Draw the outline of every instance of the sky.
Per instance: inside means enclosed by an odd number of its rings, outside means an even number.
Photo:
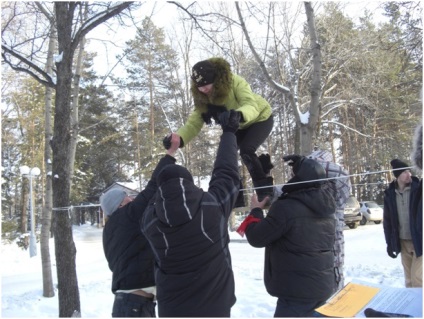
[[[22,250],[15,244],[7,244],[3,242],[1,248],[1,318],[37,318],[58,317],[58,304],[57,289],[55,289],[55,297],[47,298],[42,296],[42,281],[40,248],[38,243],[38,255],[30,259],[28,251]],[[88,224],[73,227],[74,240],[77,249],[76,264],[81,306],[81,316],[85,318],[110,318],[114,297],[111,291],[111,273],[108,267],[102,248],[102,228]],[[387,256],[382,224],[377,225],[371,222],[356,229],[344,228],[345,244],[345,284],[354,281],[359,281],[391,287],[400,288],[404,287],[403,272],[400,257],[393,259]],[[235,278],[235,291],[237,302],[232,308],[231,317],[238,318],[273,318],[277,298],[271,296],[267,293],[263,283],[263,262],[264,248],[252,248],[237,232],[230,232],[231,241],[229,245]],[[50,249],[53,268],[53,279],[55,288],[57,284],[53,238],[51,240]]]

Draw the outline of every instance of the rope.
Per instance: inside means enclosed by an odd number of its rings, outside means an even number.
[[[291,185],[307,183],[313,182],[324,181],[340,179],[344,179],[352,177],[357,177],[375,174],[379,174],[399,170],[413,169],[412,165],[411,167],[404,167],[395,169],[385,170],[370,172],[360,173],[335,177],[319,179],[310,180],[291,183],[290,182]],[[271,187],[269,185],[267,186],[254,187],[250,188],[240,189],[240,191],[245,191],[243,190],[250,191],[258,189],[267,188]],[[284,184],[285,183],[281,184],[271,185],[277,187],[286,185],[288,183]],[[355,184],[351,186],[361,185],[359,184]],[[382,184],[380,183],[374,183],[377,184]]]
[[[289,183],[292,185],[306,183],[321,181],[324,181],[340,179],[344,179],[352,177],[364,176],[368,175],[385,173],[400,170],[411,169],[415,167],[406,167],[395,169],[377,171],[354,174],[328,178],[318,179],[303,181],[293,183]],[[74,208],[89,207],[99,207],[101,204],[91,204],[89,205],[74,205],[66,207],[53,208],[52,211],[64,211],[68,212]],[[248,188],[240,189],[240,191],[248,191],[252,192],[253,190],[265,188],[269,188],[271,185],[267,186],[264,186]],[[272,185],[273,187],[277,187],[287,185],[283,183],[284,184],[280,184]],[[381,183],[368,183],[367,185],[383,184]],[[364,185],[364,184],[355,184],[351,186]]]

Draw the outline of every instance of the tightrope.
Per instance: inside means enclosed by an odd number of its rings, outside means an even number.
[[[307,183],[313,182],[333,180],[340,179],[344,179],[352,177],[364,176],[368,175],[385,173],[394,171],[399,170],[403,170],[412,169],[415,167],[409,166],[411,167],[406,167],[394,169],[385,170],[370,172],[360,173],[348,175],[344,175],[336,177],[327,178],[310,180],[291,183],[289,184],[291,185]],[[90,207],[99,207],[101,204],[91,204],[89,205],[73,205],[73,206],[53,208],[52,211],[61,211],[70,212],[73,208]],[[248,191],[253,192],[253,190],[272,187],[282,187],[288,183],[284,183],[282,184],[278,184],[258,187],[245,188],[239,190],[241,191]],[[374,185],[382,184],[384,183],[370,183],[366,185]],[[356,185],[364,185],[366,184],[353,184]]]
[[[291,183],[289,184],[291,185],[307,183],[313,182],[324,181],[340,179],[344,179],[352,177],[359,177],[368,175],[385,173],[394,171],[399,170],[405,170],[415,168],[411,166],[409,167],[405,167],[394,169],[385,170],[370,172],[358,173],[356,174],[344,175],[336,177],[331,177],[327,178],[302,181]],[[282,183],[284,184],[279,184],[264,186],[248,188],[240,189],[240,191],[244,191],[244,190],[248,191],[265,188],[269,188],[270,186],[277,187],[286,185],[288,183]],[[382,184],[380,183],[372,183],[375,184]]]

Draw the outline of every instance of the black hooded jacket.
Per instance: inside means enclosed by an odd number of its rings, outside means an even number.
[[[222,135],[208,191],[204,192],[201,188],[196,187],[191,178],[176,177],[165,180],[159,186],[155,202],[150,204],[143,217],[142,228],[154,251],[156,262],[155,275],[157,286],[158,313],[160,317],[216,317],[229,316],[231,308],[236,300],[234,293],[235,289],[229,248],[228,220],[239,190],[239,175],[237,161],[237,151],[235,134],[225,131]]]
[[[255,247],[265,247],[264,282],[269,295],[289,300],[310,302],[317,301],[324,301],[331,296],[335,284],[333,247],[335,238],[335,203],[329,183],[321,181],[306,183],[292,184],[304,181],[325,178],[325,171],[318,168],[319,163],[311,159],[304,159],[301,165],[298,165],[298,172],[283,188],[283,195],[272,204],[265,219],[260,208],[254,208],[250,214],[261,220],[250,224],[246,227],[246,235],[249,243]]]
[[[157,191],[156,180],[156,174],[165,167],[170,164],[175,164],[175,158],[166,154],[159,162],[149,182],[144,190],[138,194],[136,198],[131,202],[115,211],[109,218],[105,225],[103,232],[103,245],[104,251],[109,267],[112,272],[112,292],[114,293],[118,290],[127,290],[138,289],[155,286],[154,273],[154,260],[153,253],[147,240],[140,230],[140,223],[141,217],[149,202]]]

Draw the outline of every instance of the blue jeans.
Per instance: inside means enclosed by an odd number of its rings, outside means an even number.
[[[325,301],[303,302],[284,299],[278,298],[275,312],[274,317],[319,317],[323,315],[321,315],[314,310],[319,307],[325,303]]]
[[[141,296],[135,294],[127,293],[116,293],[112,311],[112,317],[156,317],[155,311],[156,303],[151,299]]]

